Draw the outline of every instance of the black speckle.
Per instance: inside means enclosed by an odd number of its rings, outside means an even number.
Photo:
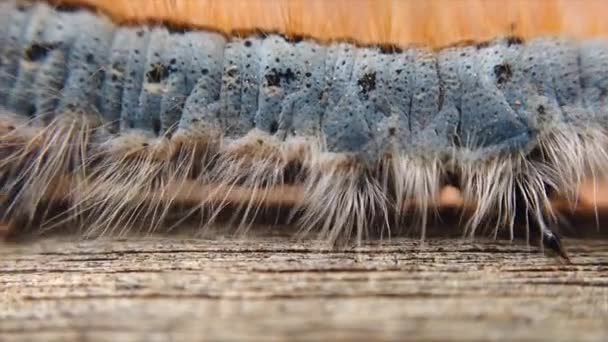
[[[268,86],[280,86],[282,81],[286,82],[288,85],[295,78],[295,74],[293,72],[290,68],[287,69],[283,72],[279,72],[274,68],[265,76]]]
[[[118,77],[117,75],[113,75],[112,74],[111,79],[113,82],[117,82],[118,81]]]
[[[247,40],[244,42],[244,46],[247,47],[251,47],[252,45],[251,41]]]
[[[32,104],[31,104],[27,106],[26,112],[27,116],[32,117],[36,114],[37,110],[36,106]],[[8,127],[13,127],[11,126],[10,126]]]
[[[273,134],[277,132],[278,130],[278,123],[276,120],[272,122],[269,129],[270,129],[270,133]]]
[[[236,68],[232,68],[227,71],[227,76],[232,77],[236,77],[238,73],[237,74],[237,70]]]
[[[310,77],[313,75],[309,72],[306,72],[305,75],[306,77]]]
[[[150,83],[159,83],[163,80],[167,78],[168,74],[168,70],[167,67],[160,63],[156,63],[151,65],[151,69],[146,73],[146,81]]]
[[[142,37],[144,35],[144,31],[142,30],[138,30],[136,34],[137,34],[138,37]]]
[[[388,131],[390,136],[394,136],[396,133],[396,128],[394,127],[390,127]]]
[[[176,64],[176,60],[177,59],[173,58],[170,60],[170,64],[172,65]]]
[[[377,46],[381,54],[391,54],[402,53],[403,50],[398,46],[397,45],[389,44],[381,44]]]
[[[209,70],[205,68],[204,67],[201,71],[202,76],[203,75],[207,75],[209,72]]]
[[[367,73],[363,75],[363,77],[358,80],[358,84],[361,88],[361,92],[365,94],[376,89],[376,73],[374,72],[370,72],[372,73]]]
[[[537,113],[541,115],[545,114],[545,107],[543,105],[539,105],[537,108]]]
[[[282,37],[288,42],[294,44],[298,43],[304,40],[305,38],[305,36],[296,34],[292,35]]]
[[[95,60],[94,59],[94,55],[90,53],[88,54],[87,54],[85,58],[86,62],[86,63],[91,64],[93,64]]]
[[[153,121],[153,129],[156,135],[159,135],[161,130],[161,120],[157,118],[156,117]]]
[[[489,41],[483,41],[485,42],[480,42],[476,44],[476,47],[478,50],[481,49],[488,47],[490,45]]]
[[[273,69],[272,71],[265,76],[268,86],[279,86],[281,81],[280,74],[275,71],[277,70]]]
[[[511,79],[512,75],[512,71],[510,65],[508,64],[500,64],[494,66],[494,73],[496,78],[497,84],[503,84],[507,82]]]
[[[523,40],[521,37],[511,36],[509,38],[508,36],[506,40],[508,46],[515,45],[519,45],[523,44]]]
[[[31,45],[25,52],[25,56],[26,60],[31,61],[39,61],[45,58],[50,50],[57,48],[57,44],[47,43],[35,43]]]

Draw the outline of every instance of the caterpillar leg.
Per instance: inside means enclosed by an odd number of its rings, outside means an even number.
[[[557,221],[553,219],[549,213],[551,209],[543,210],[533,210],[525,199],[525,197],[520,190],[516,189],[515,194],[516,207],[515,214],[515,224],[525,229],[528,236],[528,241],[532,241],[541,247],[550,251],[567,263],[571,262],[568,253],[559,233],[555,229],[557,226]],[[549,195],[553,192],[545,188]]]
[[[571,261],[564,245],[561,240],[559,234],[553,231],[547,227],[542,228],[542,243],[544,248],[547,248],[553,252],[554,252],[566,262],[570,263]]]

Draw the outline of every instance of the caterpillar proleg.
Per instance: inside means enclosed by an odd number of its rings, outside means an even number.
[[[220,221],[237,232],[245,231],[269,208],[280,208],[282,222],[296,226],[304,236],[314,236],[333,244],[408,232],[425,238],[427,224],[439,202],[441,191],[448,184],[459,188],[468,213],[461,221],[462,233],[468,237],[482,235],[515,237],[517,228],[523,228],[527,241],[541,241],[567,259],[567,255],[554,228],[558,216],[551,204],[552,196],[562,196],[575,203],[583,179],[604,177],[608,164],[607,144],[608,40],[602,38],[576,39],[549,36],[524,40],[514,37],[500,37],[484,42],[437,47],[362,44],[256,32],[226,34],[211,30],[184,30],[154,24],[122,25],[86,9],[68,10],[40,2],[8,1],[0,4],[0,129],[0,180],[3,221],[12,222],[15,235],[29,229],[48,230],[71,224],[91,235],[126,233],[137,228],[147,232],[171,229],[196,216],[200,231]]]

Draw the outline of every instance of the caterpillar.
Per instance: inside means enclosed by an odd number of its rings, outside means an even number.
[[[540,37],[526,40],[513,36],[437,48],[413,45],[363,44],[344,40],[328,41],[269,32],[236,32],[230,35],[214,30],[192,30],[162,25],[124,25],[86,9],[63,8],[36,1],[8,1],[0,3],[0,181],[2,221],[11,223],[12,234],[74,226],[87,235],[121,234],[138,229],[148,233],[173,229],[193,219],[202,231],[221,221],[224,228],[244,233],[267,211],[276,208],[275,219],[297,227],[301,236],[314,236],[333,245],[410,232],[426,239],[429,216],[435,216],[442,188],[449,184],[460,189],[468,215],[463,215],[460,226],[465,237],[481,235],[515,237],[518,228],[523,228],[527,241],[537,241],[567,259],[567,252],[554,228],[559,215],[550,204],[554,196],[563,196],[574,205],[583,179],[604,177],[608,160],[607,146],[608,41],[602,38],[575,40],[559,37]]]

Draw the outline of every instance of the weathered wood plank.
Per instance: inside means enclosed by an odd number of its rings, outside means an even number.
[[[456,240],[431,240],[422,245],[416,240],[397,239],[340,251],[324,250],[312,242],[297,242],[281,237],[265,236],[244,240],[226,239],[203,240],[168,238],[82,241],[46,240],[26,245],[5,245],[0,248],[0,333],[3,340],[71,340],[130,341],[267,339],[356,339],[497,340],[501,339],[604,340],[608,337],[608,241],[567,240],[574,264],[565,265],[524,245],[495,242],[464,243]]]

